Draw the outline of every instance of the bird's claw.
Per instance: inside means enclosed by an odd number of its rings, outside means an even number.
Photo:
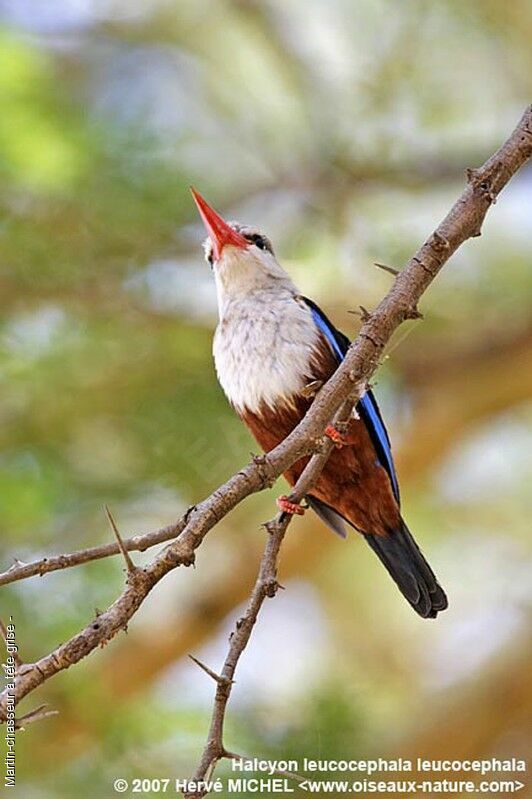
[[[278,497],[276,501],[278,507],[281,512],[286,513],[292,515],[303,515],[306,509],[300,505],[290,501],[286,495],[281,495],[283,496]]]
[[[344,435],[332,425],[328,425],[325,431],[325,436],[331,439],[335,445],[339,449],[348,444],[348,442]]]

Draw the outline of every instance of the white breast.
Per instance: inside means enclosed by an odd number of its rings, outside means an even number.
[[[272,408],[290,402],[291,398],[301,390],[309,380],[311,360],[317,348],[319,335],[308,307],[289,292],[282,290],[261,290],[228,304],[215,334],[213,351],[218,379],[230,402],[240,411],[245,410],[256,412],[265,404]]]

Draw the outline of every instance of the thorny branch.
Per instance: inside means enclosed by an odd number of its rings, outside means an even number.
[[[191,658],[215,680],[217,684],[211,721],[207,742],[197,769],[191,783],[199,785],[210,777],[218,761],[224,758],[235,759],[239,756],[226,750],[223,741],[223,730],[226,708],[231,692],[237,664],[248,642],[264,601],[275,596],[280,586],[277,580],[277,560],[282,543],[292,517],[286,513],[281,513],[265,524],[268,535],[258,574],[245,612],[237,621],[230,637],[229,649],[219,676],[195,658]],[[320,451],[312,456],[288,498],[295,503],[300,503],[319,476],[334,446],[331,440],[327,439]],[[356,399],[350,399],[345,402],[341,410],[335,415],[335,425],[348,419]],[[208,792],[200,788],[189,792],[185,792],[186,799],[200,799]]]
[[[30,563],[24,563],[17,559],[10,568],[0,574],[0,586],[38,575],[42,576],[46,573],[76,566],[100,559],[119,554],[121,550],[118,542],[85,549],[77,552],[39,559]],[[123,541],[124,546],[127,551],[143,551],[156,545],[177,537],[185,527],[186,515],[175,523],[151,532],[129,538]]]
[[[194,562],[195,552],[211,529],[240,502],[252,493],[270,487],[280,474],[301,457],[314,454],[294,491],[295,500],[306,491],[319,473],[330,445],[321,438],[326,427],[346,401],[354,403],[364,391],[367,382],[377,368],[385,346],[398,326],[405,320],[417,316],[417,305],[424,292],[456,249],[467,239],[479,235],[488,209],[511,178],[532,155],[532,106],[529,105],[509,139],[479,169],[468,170],[466,187],[445,218],[396,277],[387,295],[365,320],[343,363],[317,395],[307,415],[285,440],[267,455],[257,457],[203,501],[192,508],[175,524],[152,533],[125,540],[123,550],[142,549],[175,537],[151,562],[128,573],[124,590],[115,602],[75,636],[36,662],[19,668],[15,681],[15,701],[19,701],[51,677],[81,660],[124,628],[153,588],[167,573],[180,566],[189,566]],[[227,755],[221,738],[225,711],[237,662],[248,641],[263,600],[276,592],[277,559],[288,521],[280,517],[267,525],[269,534],[258,577],[246,612],[231,641],[229,653],[218,682],[209,740],[196,774],[208,774],[220,758]],[[0,584],[119,553],[121,548],[118,543],[28,564],[16,564],[0,577]],[[6,721],[8,697],[6,690],[0,694],[0,721]]]

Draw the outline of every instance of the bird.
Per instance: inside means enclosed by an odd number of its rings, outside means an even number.
[[[218,381],[234,410],[266,453],[282,442],[307,413],[317,392],[341,364],[350,345],[349,338],[338,330],[315,302],[303,296],[277,259],[269,238],[254,227],[224,220],[195,189],[190,190],[208,235],[203,245],[205,258],[212,268],[216,289],[219,320],[213,339],[213,356]],[[423,618],[434,618],[449,605],[447,597],[402,517],[399,487],[388,434],[373,391],[368,389],[356,405],[353,413],[341,431],[329,424],[324,432],[335,445],[320,475],[306,497],[307,504],[329,528],[345,539],[347,524],[363,536],[414,610]],[[306,509],[283,494],[276,501],[281,512],[301,515]],[[304,457],[287,469],[284,475],[290,486],[294,486],[308,461]]]

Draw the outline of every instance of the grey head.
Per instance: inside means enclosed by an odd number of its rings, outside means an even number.
[[[283,293],[292,297],[299,293],[288,275],[278,262],[274,254],[272,244],[267,236],[253,227],[236,222],[227,222],[195,191],[191,191],[206,229],[209,235],[204,244],[205,256],[214,273],[221,317],[225,313],[227,306],[259,294]]]

